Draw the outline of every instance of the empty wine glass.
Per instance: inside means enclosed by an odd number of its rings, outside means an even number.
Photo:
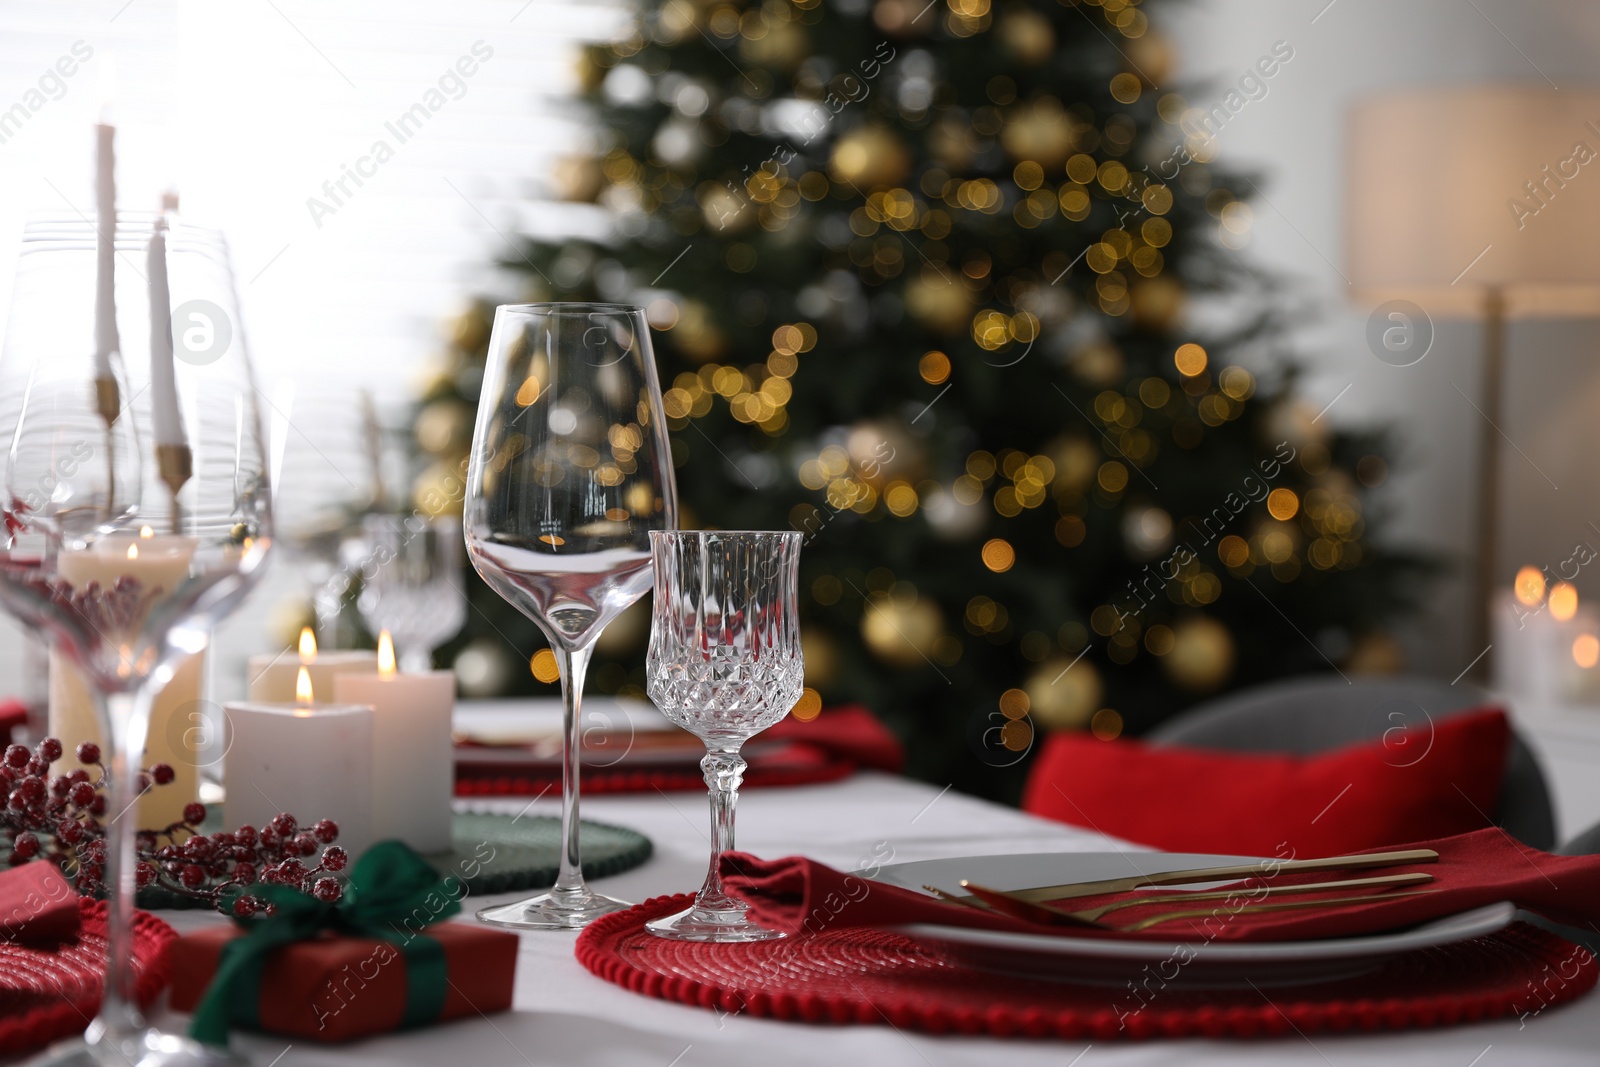
[[[362,521],[368,553],[362,573],[364,586],[356,604],[371,631],[389,630],[399,656],[401,671],[422,672],[432,669],[432,650],[456,634],[465,622],[467,606],[461,575],[463,538],[460,520],[453,516],[439,516],[371,514]]]
[[[583,879],[579,838],[580,699],[593,644],[607,624],[651,588],[650,532],[677,528],[677,503],[664,412],[646,320],[641,308],[614,304],[546,303],[498,307],[493,324],[468,473],[464,525],[468,555],[487,584],[536,623],[549,639],[562,679],[564,725],[562,849],[558,880],[548,893],[515,904],[483,909],[476,914],[486,922],[520,928],[580,928],[599,916],[628,905],[591,891]]]
[[[101,734],[109,738],[109,813],[127,812],[135,802],[154,696],[168,684],[178,666],[207,646],[213,626],[237,604],[259,575],[272,543],[270,502],[254,386],[233,295],[225,245],[211,232],[151,214],[122,213],[97,233],[97,222],[72,218],[40,220],[26,230],[0,370],[0,439],[9,442],[0,547],[0,603],[27,626],[43,632],[83,673]],[[101,866],[108,893],[108,969],[100,1011],[83,1036],[50,1049],[36,1063],[130,1065],[241,1062],[179,1036],[147,1028],[136,1002],[132,928],[136,818],[107,819],[103,851],[79,855],[87,874]],[[126,381],[115,374],[119,353],[128,359]],[[84,314],[98,288],[97,315]]]
[[[760,941],[784,936],[748,920],[744,905],[724,891],[719,870],[721,856],[734,848],[734,822],[737,793],[746,764],[739,752],[746,739],[786,717],[803,691],[803,663],[798,620],[797,575],[802,536],[799,532],[704,531],[651,533],[655,578],[652,628],[647,657],[647,692],[666,717],[703,740],[708,752],[701,762],[711,801],[712,847],[709,873],[691,908],[646,925],[654,935],[681,940],[731,942]]]

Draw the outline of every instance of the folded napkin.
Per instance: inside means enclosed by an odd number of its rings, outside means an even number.
[[[846,759],[860,767],[898,773],[904,763],[904,751],[900,742],[870,710],[858,705],[847,705],[827,709],[809,721],[787,717],[758,736],[766,740],[794,742],[814,746],[830,755]]]
[[[78,894],[54,864],[47,859],[36,859],[10,868],[0,868],[0,940],[38,946],[47,946],[75,938],[79,933],[80,911]]]
[[[961,905],[944,903],[923,894],[833,869],[800,856],[766,862],[738,851],[724,855],[721,869],[726,889],[746,902],[751,918],[769,928],[795,933],[846,927],[871,927],[926,923],[1078,937],[1244,941],[1310,940],[1378,933],[1407,927],[1504,900],[1560,923],[1581,928],[1600,926],[1600,855],[1569,857],[1552,855],[1524,846],[1495,827],[1392,848],[1431,848],[1439,853],[1439,861],[1344,873],[1328,870],[1240,881],[1237,899],[1197,902],[1192,906],[1210,909],[1203,918],[1172,920],[1138,933],[1037,925]],[[1372,902],[1326,910],[1250,911],[1256,887],[1413,872],[1432,874],[1434,881],[1397,891],[1432,890],[1425,895],[1392,897],[1374,893]],[[1130,906],[1111,913],[1107,921],[1122,926],[1157,913],[1187,907],[1179,894],[1164,894],[1155,904]],[[1122,893],[1072,899],[1061,905],[1069,910],[1086,909],[1129,896]],[[1315,900],[1310,894],[1279,899]],[[959,884],[939,887],[960,892]]]

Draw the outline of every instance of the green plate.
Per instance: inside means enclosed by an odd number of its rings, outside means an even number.
[[[463,883],[470,894],[480,895],[550,887],[557,877],[560,853],[560,819],[546,816],[519,816],[485,813],[459,812],[454,815],[454,849],[425,856],[452,888]],[[644,863],[652,855],[652,841],[634,830],[584,820],[579,826],[585,878],[597,879],[627,871]],[[208,908],[207,903],[158,886],[140,888],[136,902],[143,910]]]

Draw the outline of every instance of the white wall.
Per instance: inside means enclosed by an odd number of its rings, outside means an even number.
[[[1248,104],[1218,135],[1222,160],[1256,170],[1265,199],[1257,204],[1250,253],[1266,265],[1300,276],[1328,313],[1304,332],[1314,356],[1305,386],[1319,408],[1350,386],[1327,416],[1346,423],[1383,422],[1400,430],[1403,446],[1383,498],[1395,509],[1394,534],[1453,556],[1460,569],[1433,597],[1425,619],[1405,635],[1414,666],[1453,678],[1480,650],[1470,647],[1465,582],[1471,576],[1478,441],[1483,421],[1463,396],[1480,399],[1480,336],[1473,324],[1440,322],[1433,349],[1419,365],[1397,369],[1374,358],[1363,336],[1371,306],[1351,303],[1343,267],[1343,142],[1348,107],[1361,96],[1393,89],[1484,82],[1566,87],[1600,85],[1600,5],[1581,0],[1298,0],[1197,0],[1171,5],[1169,26],[1180,50],[1182,80],[1215,78],[1216,89],[1186,92],[1192,100],[1209,102],[1279,40],[1290,42],[1296,55],[1269,84],[1268,96]],[[1600,549],[1600,537],[1586,523],[1600,524],[1600,427],[1600,321],[1513,323],[1502,428],[1516,447],[1500,442],[1504,484],[1498,576],[1507,587],[1517,565],[1555,565],[1583,536]],[[1600,597],[1600,579],[1585,573],[1578,581],[1581,596]]]

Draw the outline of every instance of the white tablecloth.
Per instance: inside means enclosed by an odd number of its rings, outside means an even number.
[[[636,995],[591,975],[573,959],[574,933],[523,934],[514,1011],[333,1048],[260,1035],[235,1035],[234,1046],[262,1067],[379,1064],[479,1067],[498,1065],[629,1067],[772,1067],[861,1064],[937,1067],[999,1063],[1056,1067],[1123,1067],[1127,1065],[1410,1065],[1434,1067],[1519,1067],[1600,1064],[1600,994],[1525,1020],[1378,1036],[1299,1036],[1257,1041],[1044,1042],[930,1036],[883,1026],[819,1026],[726,1015]],[[884,775],[861,774],[843,783],[786,789],[753,789],[741,796],[738,824],[739,847],[767,857],[801,852],[842,868],[867,860],[884,841],[896,860],[1010,852],[1107,850],[1107,839],[955,793]],[[606,893],[632,900],[698,887],[708,858],[708,813],[703,794],[654,794],[586,798],[584,816],[636,828],[655,842],[655,856],[639,869],[596,883]],[[221,920],[214,916],[184,911],[167,915],[181,930]],[[559,801],[545,797],[529,813],[559,815]],[[497,801],[482,806],[512,812],[523,810],[526,801]],[[468,898],[466,910],[519,896]],[[178,1030],[188,1019],[166,1012],[157,1021]]]

